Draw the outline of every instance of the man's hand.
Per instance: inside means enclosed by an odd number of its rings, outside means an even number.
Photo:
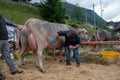
[[[18,30],[22,30],[22,26],[19,25],[17,28]]]
[[[70,46],[71,51],[72,50],[79,47],[79,44],[78,44],[74,46]]]
[[[71,51],[72,50],[76,48],[74,46],[70,46]]]

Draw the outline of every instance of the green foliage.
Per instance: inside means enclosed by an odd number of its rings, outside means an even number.
[[[78,21],[76,18],[72,17],[72,14],[74,14],[74,13],[80,13],[79,16],[81,15],[83,17],[80,18],[80,21],[81,23],[85,23],[86,22],[86,18],[87,18],[87,23],[90,23],[91,24],[94,25],[94,18],[93,17],[94,17],[94,14],[95,14],[95,18],[96,18],[96,25],[97,27],[104,28],[106,26],[106,21],[105,20],[101,19],[102,18],[92,11],[93,11],[82,7],[79,7],[75,5],[66,2],[64,4],[65,11],[67,16],[69,16],[71,18],[71,21],[77,22],[76,21]],[[74,8],[79,10],[74,10]],[[81,12],[78,11],[81,11]],[[78,9],[78,8],[80,8]],[[81,13],[82,12],[82,14]],[[79,9],[80,9],[80,10]],[[75,19],[76,19],[76,20]],[[101,22],[102,21],[102,22]]]
[[[40,10],[32,8],[24,6],[20,6],[15,4],[3,2],[0,2],[0,14],[4,16],[6,18],[13,22],[17,23],[18,24],[24,24],[26,20],[28,20],[30,18],[39,18],[40,20],[39,11]]]
[[[89,32],[94,32],[98,29],[95,28],[91,28],[90,26],[85,25],[81,23],[76,22],[72,22],[66,21],[66,24],[69,25],[74,28],[84,28]]]
[[[78,22],[82,21],[83,15],[81,9],[81,8],[76,5],[75,7],[74,5],[71,11],[71,17],[72,21]]]
[[[41,0],[41,4],[39,10],[40,8],[40,13],[43,18],[48,21],[52,22],[63,23],[65,18],[65,11],[63,7],[63,2],[62,4],[61,0]]]

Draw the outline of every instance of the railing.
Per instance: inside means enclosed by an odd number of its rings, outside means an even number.
[[[87,42],[83,42],[80,44],[87,46],[91,46],[104,45],[120,45],[120,41],[85,41]]]

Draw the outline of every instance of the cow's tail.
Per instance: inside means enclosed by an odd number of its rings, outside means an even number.
[[[33,45],[30,47],[32,48],[34,52],[36,52],[38,48],[37,42],[34,36],[30,26],[30,22],[29,20],[26,24],[28,33],[28,41],[29,45]]]

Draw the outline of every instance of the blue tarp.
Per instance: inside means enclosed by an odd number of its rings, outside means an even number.
[[[14,32],[12,30],[8,29],[7,28],[8,34],[9,35],[14,35]]]
[[[14,29],[8,28],[7,29],[8,33],[8,37],[11,38],[15,37],[14,36]]]

